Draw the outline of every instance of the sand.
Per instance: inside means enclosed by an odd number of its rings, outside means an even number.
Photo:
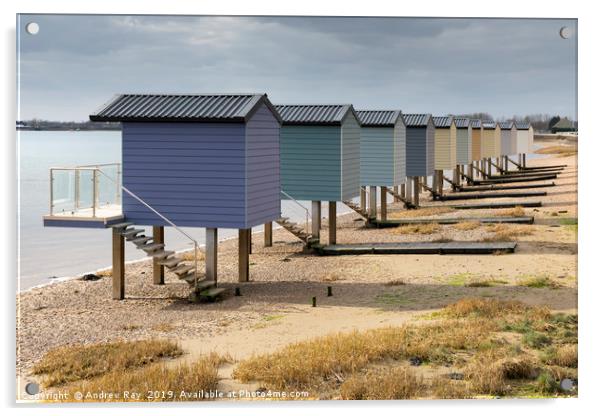
[[[153,286],[151,265],[148,261],[127,265],[126,270],[126,300],[111,301],[111,279],[106,277],[97,281],[71,280],[31,290],[17,295],[18,315],[17,364],[18,376],[30,380],[29,369],[48,350],[65,344],[102,342],[120,339],[138,339],[164,337],[178,340],[187,352],[180,360],[190,360],[205,352],[214,351],[229,355],[238,360],[256,353],[272,351],[290,343],[333,332],[400,324],[420,314],[435,310],[464,297],[488,297],[520,300],[530,304],[547,305],[553,310],[574,312],[577,307],[577,234],[570,222],[577,214],[577,177],[576,156],[564,157],[550,156],[529,162],[533,165],[568,164],[546,196],[531,198],[545,203],[541,208],[525,208],[526,215],[534,215],[533,234],[515,237],[518,244],[516,253],[505,255],[404,255],[319,257],[302,253],[302,244],[284,230],[275,230],[273,248],[263,248],[263,236],[255,234],[250,270],[251,283],[237,284],[237,240],[220,243],[218,262],[219,283],[229,291],[221,302],[193,305],[185,300],[190,288],[170,273],[166,273],[166,285]],[[492,235],[488,227],[482,226],[475,230],[461,231],[452,226],[442,226],[440,232],[430,235],[400,235],[389,229],[366,228],[357,214],[340,216],[336,235],[339,243],[402,241],[430,241],[442,238],[458,240],[475,240]],[[559,288],[531,288],[518,284],[531,277],[549,277]],[[492,216],[497,210],[461,210],[440,216]],[[498,282],[493,287],[466,287],[465,283],[492,279]],[[430,201],[424,192],[421,203],[432,205],[444,205]],[[390,206],[390,213],[402,210],[400,203]],[[325,220],[322,236],[323,243],[329,234]],[[334,297],[326,297],[327,286],[333,286]],[[233,296],[234,287],[241,287],[242,297]],[[311,296],[317,296],[317,308],[310,307]],[[542,145],[551,146],[558,142],[546,140]]]

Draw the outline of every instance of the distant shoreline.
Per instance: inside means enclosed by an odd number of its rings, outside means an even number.
[[[16,131],[121,131],[121,127],[111,128],[55,128],[37,128],[24,127],[20,128],[16,128]]]

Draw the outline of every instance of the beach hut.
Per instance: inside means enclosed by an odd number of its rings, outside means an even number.
[[[482,121],[482,154],[488,163],[487,164],[487,174],[491,175],[491,158],[495,157],[499,158],[501,151],[501,132],[499,124],[493,121]],[[499,160],[498,165],[499,167]]]
[[[516,122],[515,124],[517,131],[517,152],[519,155],[519,163],[522,167],[526,167],[526,154],[530,153],[531,149],[533,133],[533,128],[529,122]]]
[[[90,117],[92,121],[122,123],[122,196],[121,215],[104,221],[103,226],[113,226],[113,271],[114,297],[123,299],[124,237],[152,256],[155,283],[163,283],[164,267],[168,267],[198,290],[207,288],[207,282],[199,286],[196,267],[187,266],[171,251],[164,250],[164,227],[172,227],[196,243],[181,227],[206,227],[206,277],[210,284],[217,282],[217,236],[219,228],[239,229],[239,279],[246,282],[249,277],[248,248],[251,227],[274,221],[280,217],[280,116],[265,94],[122,94],[116,96]],[[60,214],[45,218],[46,225],[63,225]],[[131,226],[153,226],[153,237],[143,235],[143,230]],[[81,224],[98,224],[97,218],[81,218]],[[98,182],[104,175],[98,165],[93,174]],[[74,222],[76,215],[62,219]],[[96,217],[102,210],[97,206]]]
[[[452,116],[440,116],[432,118],[435,126],[435,141],[434,162],[433,185],[433,190],[440,195],[443,191],[443,170],[449,170],[456,169],[457,161],[457,145],[456,122]]]
[[[517,131],[515,125],[513,121],[499,122],[501,138],[501,155],[503,159],[503,169],[508,172],[508,158],[512,155],[516,154],[518,152],[516,151]]]
[[[472,163],[473,159],[473,148],[472,150],[473,141],[472,124],[468,118],[461,117],[459,118],[455,118],[456,126],[456,161],[457,165],[454,171],[454,183],[458,185],[460,184],[460,176],[461,166],[467,165],[468,166]]]
[[[406,172],[405,163],[406,130],[401,111],[397,110],[358,110],[357,114],[361,127],[360,154],[360,181],[361,187],[369,187],[369,207],[368,214],[370,218],[376,218],[377,187],[381,187],[381,219],[386,219],[387,193],[387,188],[400,186],[405,183]]]
[[[329,244],[336,244],[336,201],[344,202],[358,196],[360,187],[360,123],[352,105],[277,105],[276,108],[282,119],[282,127],[280,133],[281,184],[284,198],[312,201],[312,236],[319,237],[321,209],[321,201],[329,201]]]
[[[411,191],[415,207],[419,205],[420,182],[420,177],[425,177],[431,175],[434,170],[435,146],[435,127],[432,114],[403,114],[404,122],[406,126],[406,175],[413,179],[413,189],[406,188]]]
[[[470,123],[472,131],[472,153],[471,162],[468,167],[467,174],[470,178],[474,178],[474,172],[473,165],[481,163],[481,170],[484,171],[485,167],[483,152],[483,131],[482,124],[480,119],[470,119]]]

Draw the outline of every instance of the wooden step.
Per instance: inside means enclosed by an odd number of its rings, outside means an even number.
[[[187,274],[191,271],[193,271],[195,270],[195,266],[193,265],[180,265],[179,267],[175,268],[172,270],[171,271],[180,276],[183,276]]]
[[[173,251],[169,251],[161,250],[163,251],[158,251],[150,253],[148,254],[154,258],[163,259],[167,259],[167,258],[176,253]]]
[[[215,287],[200,292],[199,295],[202,297],[207,298],[213,300],[227,290],[224,288],[219,288]]]
[[[140,236],[142,237],[135,238],[129,241],[139,246],[141,245],[148,244],[146,243],[153,240],[153,237],[145,236]]]
[[[111,225],[110,227],[116,229],[124,229],[134,224],[130,222],[121,222],[123,223],[119,223]]]
[[[125,237],[127,240],[131,240],[135,238],[137,234],[138,234],[145,231],[144,229],[127,229],[120,234]]]
[[[141,249],[148,253],[156,251],[164,248],[165,246],[165,244],[161,243],[152,243],[154,244],[149,244],[143,245],[136,247],[139,249]]]
[[[202,291],[212,287],[215,287],[215,282],[211,280],[206,279],[204,280],[199,280],[196,286],[197,290]]]
[[[165,266],[169,268],[172,268],[178,265],[184,261],[183,259],[176,257],[175,257],[167,259],[161,260],[157,263],[160,265]]]

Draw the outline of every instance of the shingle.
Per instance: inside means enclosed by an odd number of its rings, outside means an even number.
[[[488,120],[486,121],[482,121],[482,125],[483,129],[492,130],[490,129],[495,129],[497,125],[497,123],[493,121]]]
[[[263,101],[279,120],[279,116],[265,94],[119,94],[94,114],[90,115],[90,121],[120,121],[187,122],[191,121],[202,122],[245,122],[254,111]]]
[[[351,111],[355,113],[351,104],[343,105],[276,105],[275,107],[282,119],[283,124],[288,125],[340,125],[347,113]]]
[[[500,128],[500,129],[505,130],[511,130],[514,122],[510,121],[499,122]]]
[[[429,118],[431,118],[431,114],[405,114],[404,112],[403,116],[406,127],[426,127],[428,124]]]
[[[433,121],[435,125],[435,127],[440,128],[450,128],[452,124],[453,117],[449,116],[436,116],[438,117],[433,117]]]
[[[516,125],[517,130],[529,130],[530,126],[530,123],[528,122],[515,122],[515,127]]]
[[[381,127],[394,126],[398,118],[401,113],[399,110],[359,110],[356,112],[359,119],[361,126],[366,127]]]

